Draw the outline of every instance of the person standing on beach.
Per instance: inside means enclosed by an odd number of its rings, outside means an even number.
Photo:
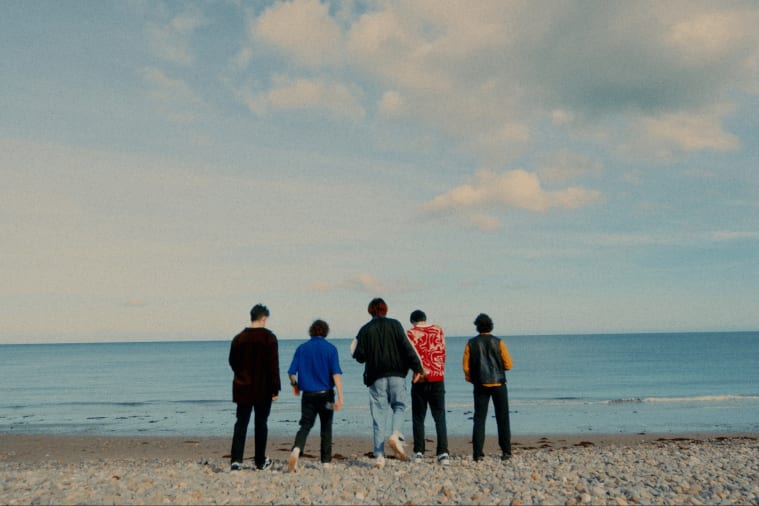
[[[479,335],[469,340],[465,347],[463,358],[463,368],[466,380],[473,384],[474,416],[472,441],[474,462],[484,459],[485,428],[489,401],[492,397],[498,431],[498,442],[502,452],[501,457],[503,461],[510,459],[512,454],[508,400],[505,371],[512,370],[512,359],[504,341],[492,335],[493,322],[487,314],[481,313],[476,317],[474,324]]]
[[[277,399],[281,389],[279,369],[278,343],[275,335],[265,327],[270,312],[266,306],[257,303],[250,311],[251,324],[232,339],[229,355],[229,364],[234,372],[233,389],[233,400],[237,405],[231,453],[231,471],[241,470],[248,426],[252,412],[255,412],[254,428],[255,432],[255,449],[254,460],[256,468],[260,470],[268,469],[272,464],[272,460],[265,454],[268,436],[268,419],[273,401]]]
[[[437,439],[436,457],[439,464],[446,465],[450,463],[448,451],[447,430],[445,412],[445,398],[444,375],[446,356],[446,348],[444,331],[439,325],[426,323],[427,317],[422,310],[417,309],[410,314],[410,322],[414,326],[407,331],[408,337],[421,359],[424,371],[424,377],[419,381],[412,383],[411,392],[412,408],[413,448],[415,461],[422,461],[425,451],[425,421],[428,405],[435,423]]]
[[[401,431],[402,418],[406,403],[406,386],[404,380],[410,368],[414,371],[413,382],[417,382],[422,377],[423,371],[420,359],[407,337],[400,322],[387,316],[388,306],[382,298],[375,298],[369,303],[368,312],[373,318],[361,328],[351,346],[353,359],[364,364],[364,384],[369,387],[370,407],[373,423],[373,438],[376,467],[381,468],[385,466],[384,445],[388,413],[392,410],[391,433],[388,442],[398,458],[402,460],[406,459],[404,444],[405,439]]]
[[[322,320],[315,320],[309,329],[310,340],[298,346],[291,362],[288,372],[291,385],[296,396],[301,395],[301,411],[300,428],[296,435],[293,447],[288,460],[288,472],[296,472],[299,456],[303,453],[307,437],[318,414],[320,421],[320,454],[322,466],[329,467],[332,459],[332,429],[334,412],[340,409],[343,404],[342,375],[337,348],[326,340],[329,330],[328,324]],[[337,391],[337,400],[335,400],[335,387]]]

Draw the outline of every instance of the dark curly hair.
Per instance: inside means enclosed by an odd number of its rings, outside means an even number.
[[[309,331],[309,335],[312,337],[316,336],[325,337],[329,334],[329,328],[328,323],[322,320],[318,319],[311,324]]]
[[[476,328],[479,333],[490,333],[493,329],[493,321],[488,315],[484,313],[480,313],[473,322]]]

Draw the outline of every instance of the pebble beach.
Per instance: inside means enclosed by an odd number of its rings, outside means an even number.
[[[184,438],[18,435],[0,435],[0,504],[463,504],[616,504],[759,504],[759,439],[756,434],[648,435],[588,435],[514,437],[514,458],[502,463],[492,435],[488,437],[485,461],[472,462],[470,438],[458,436],[450,439],[451,465],[437,465],[429,441],[426,458],[421,463],[388,458],[384,469],[375,468],[368,438],[336,438],[333,465],[325,469],[318,460],[318,434],[311,435],[296,473],[286,471],[291,440],[270,437],[268,452],[275,464],[268,470],[256,471],[248,454],[242,471],[230,472],[228,438]]]

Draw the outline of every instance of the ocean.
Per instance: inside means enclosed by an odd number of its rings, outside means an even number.
[[[614,334],[530,336],[504,336],[514,361],[514,369],[508,373],[511,425],[513,435],[734,432],[759,432],[759,332],[720,332],[708,333]],[[0,434],[61,434],[181,436],[231,436],[236,413],[231,398],[232,374],[227,362],[229,341],[0,345]],[[344,373],[345,407],[335,415],[334,434],[365,435],[371,431],[367,389],[362,382],[362,366],[350,358],[350,339],[330,339],[338,348]],[[467,337],[448,337],[446,383],[447,422],[450,435],[471,435],[472,386],[464,381],[461,360]],[[294,435],[298,427],[299,401],[289,389],[286,372],[295,349],[304,340],[279,340],[282,393],[273,406],[268,426],[272,435]],[[491,406],[487,427],[488,434],[495,434],[496,428]],[[406,433],[411,434],[410,403],[406,413]],[[428,414],[427,434],[434,437],[434,424]]]

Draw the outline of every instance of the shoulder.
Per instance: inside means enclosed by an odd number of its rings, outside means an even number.
[[[232,340],[232,344],[235,345],[245,341],[250,338],[252,329],[248,327],[246,327],[241,330]]]
[[[325,341],[326,345],[326,349],[327,349],[329,354],[335,356],[339,356],[339,352],[338,349],[333,343]]]
[[[386,324],[400,330],[405,334],[406,333],[401,323],[397,319],[389,318],[388,318],[383,319],[385,320]]]
[[[365,323],[359,330],[359,334],[363,333],[365,332],[376,324],[377,320],[377,318],[373,318],[373,319]]]

